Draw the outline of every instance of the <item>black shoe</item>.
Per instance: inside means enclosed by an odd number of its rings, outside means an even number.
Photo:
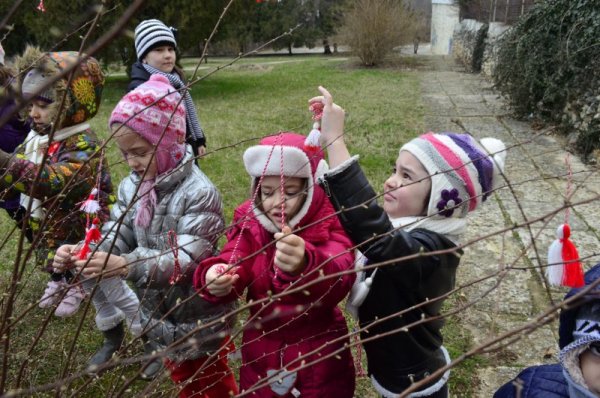
[[[104,342],[102,346],[89,361],[87,365],[88,372],[95,373],[97,368],[111,359],[114,353],[120,349],[124,341],[124,332],[123,321],[115,327],[106,331],[103,331],[104,337]]]
[[[158,357],[149,360],[148,362],[144,362],[142,370],[139,376],[140,379],[148,381],[154,380],[161,372],[164,368],[162,358]],[[150,341],[145,341],[144,346],[144,351],[146,355],[155,354],[158,349],[157,345]]]

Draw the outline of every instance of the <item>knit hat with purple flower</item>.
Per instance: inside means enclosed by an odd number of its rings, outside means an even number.
[[[119,102],[112,113],[109,122],[109,126],[118,123],[126,125],[156,147],[157,174],[162,174],[174,168],[183,158],[185,154],[185,141],[186,123],[185,108],[181,101],[181,96],[170,84],[166,77],[156,74],[151,76],[149,80],[124,96]]]
[[[476,209],[482,202],[486,200],[492,190],[498,186],[500,171],[504,169],[506,149],[502,141],[494,138],[484,138],[477,142],[470,134],[447,133],[437,134],[429,132],[412,140],[401,147],[400,151],[408,151],[418,159],[431,177],[431,192],[426,215],[436,219],[453,218],[464,218],[468,212]]]

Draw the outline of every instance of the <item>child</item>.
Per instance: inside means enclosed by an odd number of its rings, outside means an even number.
[[[596,284],[594,288],[586,293],[579,299],[566,306],[561,312],[559,320],[559,329],[560,363],[536,366],[525,369],[513,380],[505,384],[495,393],[494,398],[543,398],[557,398],[596,397],[600,396],[600,299],[598,295],[600,291],[600,285]],[[571,289],[565,297],[566,301],[598,281],[600,277],[600,264],[596,264],[585,275],[585,287]]]
[[[238,393],[235,381],[223,354],[215,362],[205,363],[209,354],[230,347],[228,337],[229,323],[220,322],[210,327],[199,328],[199,324],[205,324],[222,317],[233,308],[229,305],[214,305],[200,298],[191,284],[196,262],[214,254],[216,241],[223,228],[222,201],[219,192],[199,168],[193,166],[191,148],[186,151],[185,138],[185,108],[179,103],[180,97],[163,75],[152,75],[150,80],[124,96],[113,111],[109,123],[117,144],[133,172],[120,183],[117,202],[111,212],[111,220],[102,226],[104,240],[88,260],[69,258],[72,247],[61,248],[61,257],[73,262],[88,277],[96,277],[103,272],[105,278],[119,275],[133,283],[141,303],[140,310],[147,355],[158,349],[170,348],[166,364],[171,370],[171,378],[178,383],[187,383],[179,395],[186,398],[209,385],[205,396],[228,397],[230,392]],[[148,379],[154,377],[160,368],[160,361],[156,360],[145,366],[141,377]],[[187,380],[203,367],[203,371],[192,380]],[[111,305],[110,296],[104,306]]]
[[[176,88],[184,96],[183,100],[186,110],[186,141],[192,146],[195,157],[202,156],[206,153],[206,139],[198,117],[196,108],[188,89],[184,88],[186,84],[184,71],[176,66],[177,56],[177,45],[174,34],[175,29],[168,27],[162,22],[155,19],[142,21],[136,28],[134,34],[135,47],[137,55],[137,61],[132,65],[131,74],[131,81],[128,86],[128,91],[132,90],[149,79],[152,74],[160,74],[167,77],[172,86]]]
[[[425,134],[405,144],[400,150],[393,173],[385,183],[383,209],[374,200],[376,195],[359,166],[356,156],[351,158],[344,142],[344,111],[334,103],[328,91],[320,87],[322,96],[311,99],[311,104],[324,103],[321,129],[322,137],[327,146],[331,170],[320,180],[339,214],[343,227],[366,257],[368,264],[395,261],[360,273],[349,301],[351,307],[357,308],[363,339],[371,339],[364,343],[371,380],[376,390],[385,397],[394,397],[450,362],[447,351],[442,345],[441,327],[444,321],[426,319],[440,315],[442,299],[421,305],[448,292],[454,287],[456,270],[462,251],[456,248],[456,243],[466,226],[465,216],[487,198],[504,163],[504,145],[498,140],[486,139],[481,142],[495,145],[493,161],[472,137],[466,134]],[[447,380],[449,375],[446,371],[442,377],[427,382],[410,397],[448,397]],[[435,256],[419,256],[406,261],[403,257],[433,251],[447,251]],[[409,311],[412,306],[422,305]]]
[[[15,60],[19,74],[19,88],[24,98],[30,102],[29,115],[31,119],[32,129],[16,157],[0,150],[0,188],[21,194],[22,207],[31,211],[26,215],[34,235],[38,260],[51,275],[51,279],[39,304],[42,309],[58,304],[54,314],[61,316],[69,316],[76,312],[83,297],[80,286],[69,287],[68,283],[73,275],[69,272],[59,273],[53,271],[52,265],[55,249],[66,243],[75,243],[83,239],[85,234],[86,216],[73,210],[89,196],[92,189],[99,186],[98,198],[100,206],[99,218],[107,217],[112,185],[106,164],[100,165],[100,144],[88,122],[98,111],[104,81],[104,77],[96,60],[91,58],[79,63],[68,86],[68,75],[60,79],[48,88],[43,89],[48,83],[70,65],[79,62],[77,52],[62,52],[42,53],[38,48],[28,47],[23,56]],[[58,112],[63,97],[65,97],[62,114]],[[51,143],[48,135],[54,126],[54,134]],[[41,163],[46,152],[47,159]]]
[[[322,189],[314,184],[315,177],[321,175],[326,166],[322,151],[311,153],[304,147],[305,137],[294,133],[281,133],[261,140],[260,145],[247,148],[243,158],[246,169],[251,177],[254,200],[247,201],[236,209],[228,240],[219,256],[205,260],[196,271],[193,284],[213,302],[230,302],[241,296],[247,288],[247,302],[262,300],[317,280],[322,275],[326,276],[351,269],[353,261],[350,241],[344,233]],[[250,308],[250,324],[243,331],[242,359],[243,363],[240,372],[240,388],[246,390],[261,386],[250,396],[265,397],[284,396],[352,398],[354,390],[354,370],[350,350],[344,347],[349,341],[344,337],[348,332],[344,317],[337,305],[347,295],[355,276],[347,274],[311,285],[298,291]],[[236,268],[220,276],[220,271],[227,268],[235,263]]]
[[[0,44],[0,120],[7,118],[9,119],[0,125],[0,150],[9,153],[13,153],[24,140],[30,130],[29,124],[25,121],[20,119],[18,113],[15,112],[16,105],[14,99],[15,94],[12,87],[14,80],[14,71],[8,65],[4,64],[4,53]],[[4,208],[11,218],[15,220],[20,229],[23,227],[23,220],[26,210],[20,204],[20,195],[12,191],[12,195],[5,193],[0,193],[0,208]],[[32,234],[30,229],[25,226],[25,234],[30,243],[32,240]]]

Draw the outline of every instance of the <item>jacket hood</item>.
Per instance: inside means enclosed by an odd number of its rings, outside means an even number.
[[[562,310],[559,319],[559,347],[562,349],[574,341],[573,335],[576,325],[576,317],[581,307],[595,301],[600,303],[600,283],[594,289],[588,292],[578,300]],[[579,288],[573,288],[565,295],[565,300],[580,292],[600,278],[600,262],[586,272],[584,276],[584,286]]]
[[[14,60],[18,74],[17,87],[25,99],[32,99],[27,95],[32,93],[24,92],[24,82],[33,76],[40,76],[44,79],[52,79],[70,66],[78,62],[78,67],[74,70],[70,85],[68,85],[68,75],[55,82],[51,87],[44,91],[44,99],[52,101],[49,106],[51,111],[51,119],[57,123],[57,130],[90,120],[98,111],[105,79],[97,60],[91,57],[79,63],[79,53],[74,51],[52,52],[46,53],[35,47],[28,46],[23,55]],[[59,104],[66,92],[66,96],[62,114],[58,115]]]
[[[276,135],[266,137],[261,140],[258,145],[248,148],[243,155],[244,165],[251,178],[251,192],[254,193],[257,188],[257,181],[264,176],[278,176],[303,178],[307,179],[306,195],[304,203],[297,213],[291,219],[285,221],[292,229],[301,224],[307,224],[327,200],[323,189],[316,183],[316,179],[324,174],[329,169],[322,150],[309,150],[305,143],[306,137],[293,132],[283,132]],[[253,204],[253,210],[258,220],[265,229],[272,233],[280,231],[263,212],[259,207]]]

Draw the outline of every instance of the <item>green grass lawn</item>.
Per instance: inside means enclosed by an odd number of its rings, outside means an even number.
[[[352,152],[361,154],[361,162],[375,188],[379,191],[390,172],[401,144],[425,130],[417,74],[394,68],[377,70],[360,68],[351,58],[295,57],[247,58],[206,78],[193,87],[192,94],[199,111],[199,117],[207,135],[208,153],[201,161],[201,167],[220,190],[224,199],[226,220],[231,220],[233,209],[249,196],[249,180],[242,163],[242,152],[263,136],[282,130],[291,130],[307,134],[312,124],[307,99],[318,94],[317,85],[323,85],[331,91],[336,102],[345,108],[347,115],[347,141]],[[20,388],[27,388],[60,380],[62,376],[81,371],[83,365],[101,342],[101,336],[94,326],[92,307],[84,319],[82,311],[72,318],[63,321],[36,307],[29,308],[41,295],[48,277],[30,265],[18,285],[18,296],[12,305],[14,317],[18,317],[10,336],[10,356],[7,360],[5,388],[14,388],[20,371]],[[96,378],[82,377],[70,383],[61,383],[67,396],[109,396],[121,391],[133,368],[122,367]],[[128,81],[122,74],[108,77],[99,114],[92,120],[92,126],[101,137],[108,138],[107,121],[112,109],[123,94]],[[0,252],[0,272],[4,286],[11,282],[17,244],[16,236],[7,236],[11,225],[3,213],[0,219],[0,235],[8,240]],[[116,184],[129,172],[113,142],[108,143],[108,154],[113,180]],[[127,386],[127,395],[151,395],[172,394],[170,381],[166,381],[146,392],[146,384],[138,380]],[[458,333],[450,331],[450,351],[462,352],[469,341]],[[457,380],[458,396],[469,396],[469,387],[459,369],[454,371],[451,385]],[[356,397],[376,397],[367,379],[360,379]],[[222,59],[210,59],[210,63],[201,65],[200,76],[229,61]],[[190,60],[183,60],[186,71],[194,68]],[[134,345],[129,352],[140,353],[140,345]],[[9,304],[4,297],[2,303],[3,310]],[[80,324],[82,329],[75,335]]]

